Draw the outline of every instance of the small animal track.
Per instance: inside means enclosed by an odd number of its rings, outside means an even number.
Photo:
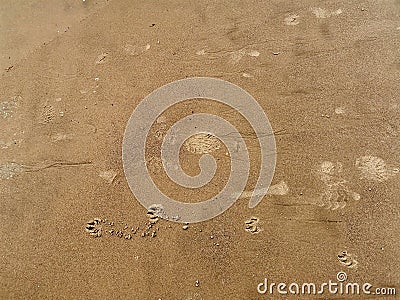
[[[250,219],[245,221],[245,231],[249,232],[252,234],[256,234],[260,232],[262,230],[260,226],[259,225],[259,218],[255,217],[251,217]]]
[[[97,237],[101,237],[102,233],[102,220],[98,218],[94,218],[94,219],[86,223],[86,231],[92,236]]]
[[[157,220],[158,222],[158,218],[161,218],[167,220],[179,221],[180,220],[180,216],[168,216],[165,211],[162,205],[160,204],[154,204],[150,206],[148,210],[147,215],[150,219],[150,223],[152,219],[153,220]]]
[[[123,222],[115,222],[107,220],[108,219],[95,218],[87,222],[85,229],[89,234],[91,236],[96,238],[104,236],[110,236],[117,237],[123,239],[130,240],[136,235],[143,237],[156,237],[159,231],[158,226],[156,229],[155,225],[159,220],[155,209],[149,209],[147,215],[150,219],[144,223],[144,226],[135,226],[129,225]]]
[[[359,263],[355,260],[354,256],[346,251],[341,251],[337,256],[338,259],[341,264],[349,268],[356,268],[358,264]]]
[[[160,211],[158,207],[156,206],[151,206],[148,211],[147,214],[147,215],[149,218],[149,222],[152,224],[154,224],[158,222],[160,214]]]

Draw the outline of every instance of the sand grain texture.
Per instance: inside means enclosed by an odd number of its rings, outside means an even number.
[[[385,173],[376,180],[366,180],[365,162],[356,159],[369,156],[380,158],[392,169],[399,166],[400,90],[399,80],[400,8],[398,1],[219,1],[118,1],[94,2],[87,0],[83,3],[63,1],[75,9],[71,16],[51,4],[39,6],[33,1],[2,2],[1,52],[0,107],[0,156],[1,244],[0,299],[284,299],[276,295],[259,295],[256,286],[266,278],[274,282],[325,282],[344,270],[353,282],[370,282],[376,286],[400,288],[399,211],[399,175]],[[224,79],[240,86],[250,93],[264,109],[276,134],[278,158],[273,184],[285,187],[282,192],[270,192],[255,209],[248,209],[248,198],[239,199],[228,211],[214,219],[182,229],[182,225],[160,219],[150,227],[147,212],[133,196],[123,175],[121,146],[126,124],[135,106],[153,90],[172,81],[193,76],[206,76]],[[181,153],[183,169],[196,175],[199,150],[212,153],[223,162],[217,178],[207,189],[196,193],[165,184],[165,192],[187,202],[203,200],[221,189],[229,170],[224,151],[215,140],[201,148],[197,142]],[[173,120],[182,114],[211,111],[230,119],[245,131],[247,125],[224,108],[212,103],[202,104],[197,101],[175,110],[171,108],[156,124],[151,142],[157,144]],[[102,229],[101,236],[86,231],[87,222],[96,218],[109,220],[116,229],[112,234]],[[347,197],[342,192],[360,195],[355,202],[352,197],[333,201],[334,210],[317,204],[322,194],[334,190],[337,197]],[[341,163],[342,171],[323,181],[317,170],[324,162]],[[243,229],[255,215],[262,229],[253,234]],[[347,258],[337,257],[344,251],[356,258],[357,268],[349,268]],[[156,182],[164,182],[158,161],[151,171]],[[248,187],[255,186],[257,170],[251,169]],[[65,32],[54,34],[59,19]],[[154,148],[148,155],[157,162],[158,153]],[[18,35],[25,33],[31,40],[18,41]],[[345,179],[341,189],[329,185]],[[27,173],[21,166],[39,166]],[[372,299],[396,299],[396,296],[380,296]],[[334,299],[330,294],[324,294],[318,299]],[[257,158],[257,148],[250,142],[251,149]],[[362,299],[358,296],[342,296],[346,299]],[[295,299],[311,299],[306,294]],[[43,11],[49,19],[43,20]]]

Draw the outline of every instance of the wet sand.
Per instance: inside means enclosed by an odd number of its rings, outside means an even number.
[[[349,282],[368,282],[377,287],[400,287],[399,212],[400,87],[399,83],[400,7],[398,1],[317,1],[229,2],[193,1],[189,2],[121,1],[65,2],[63,7],[31,1],[11,4],[4,3],[1,17],[0,142],[1,256],[0,299],[89,299],[98,297],[116,299],[352,299],[395,299],[399,296],[315,295],[261,295],[256,286],[266,278],[271,282],[325,282],[336,279],[337,273],[346,272]],[[122,143],[126,124],[134,109],[144,97],[157,88],[172,81],[195,76],[220,78],[240,86],[252,95],[263,108],[276,134],[277,160],[273,186],[258,206],[249,210],[249,194],[257,179],[258,157],[251,157],[252,166],[246,190],[231,208],[216,218],[187,226],[162,219],[152,220],[131,192],[124,175],[122,159]],[[199,193],[177,187],[160,172],[159,137],[165,134],[171,122],[183,116],[210,110],[228,119],[244,134],[248,129],[240,118],[218,105],[195,100],[185,106],[172,107],[154,127],[148,144],[150,173],[163,191],[181,201],[194,202],[204,200],[220,191],[229,176],[229,165],[223,164],[215,179]],[[194,176],[198,170],[199,149],[210,151],[216,141],[207,141],[203,146],[192,141],[181,153],[183,169]],[[224,147],[217,146],[214,156],[224,162]]]

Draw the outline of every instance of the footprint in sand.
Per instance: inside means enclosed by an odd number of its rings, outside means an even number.
[[[356,268],[358,264],[358,263],[355,259],[354,255],[351,254],[346,251],[341,251],[337,256],[338,259],[341,264],[349,268]]]
[[[91,237],[98,238],[105,236],[114,236],[120,238],[124,238],[128,240],[132,239],[132,236],[138,233],[139,227],[131,227],[122,222],[117,223],[108,221],[107,219],[95,218],[86,223],[85,229]]]
[[[388,166],[385,161],[381,158],[373,156],[363,156],[356,159],[355,165],[358,170],[360,174],[360,179],[370,180],[377,182],[383,182],[398,174],[399,172],[399,167]]]
[[[346,206],[348,202],[353,200],[357,201],[360,199],[360,195],[350,189],[348,185],[348,181],[342,177],[342,164],[339,162],[335,163],[328,161],[322,162],[317,171],[319,177],[323,184],[323,190],[319,197],[319,205],[328,209],[335,210],[339,208],[342,209]]]
[[[135,236],[146,237],[150,237],[155,238],[159,231],[159,227],[156,227],[156,225],[159,220],[158,212],[157,208],[152,207],[148,211],[147,215],[149,219],[141,226],[133,226],[121,221],[117,222],[111,221],[106,219],[98,218],[94,218],[86,223],[85,230],[89,235],[95,238],[98,238],[106,236],[109,237],[115,237],[123,239],[130,240]]]
[[[97,237],[101,237],[102,233],[103,226],[102,225],[102,220],[98,218],[94,218],[94,219],[86,223],[86,231],[92,236]]]
[[[262,231],[262,230],[259,223],[260,222],[259,218],[255,217],[251,217],[250,219],[245,221],[245,231],[249,232],[252,234],[256,234]]]

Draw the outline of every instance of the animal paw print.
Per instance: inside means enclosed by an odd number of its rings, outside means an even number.
[[[355,260],[354,256],[346,251],[341,251],[343,252],[339,253],[337,257],[340,262],[340,263],[349,268],[355,268],[358,264],[359,263]]]
[[[252,234],[256,234],[260,232],[261,231],[261,227],[259,225],[259,219],[256,217],[251,217],[249,220],[245,221],[245,229],[246,231],[251,233]]]
[[[102,233],[102,220],[98,218],[94,218],[94,219],[87,222],[86,227],[86,231],[92,236],[97,237],[101,237]]]
[[[143,237],[156,237],[158,233],[159,229],[156,224],[159,220],[159,212],[157,207],[153,208],[150,208],[147,214],[149,218],[144,224],[142,231],[140,226],[132,226],[127,224],[123,222],[115,222],[107,220],[108,219],[95,218],[87,222],[85,229],[89,234],[91,236],[95,237],[110,236],[117,237],[122,239],[130,240],[137,234]]]
[[[155,205],[152,206],[150,206],[150,208],[148,210],[147,215],[149,218],[149,223],[154,224],[158,222],[160,216],[161,218],[163,213],[162,207]]]

